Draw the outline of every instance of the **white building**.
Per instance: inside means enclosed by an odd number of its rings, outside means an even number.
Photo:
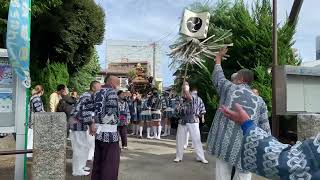
[[[315,67],[320,68],[320,36],[317,36],[316,39],[316,60],[310,61],[302,62],[301,66],[308,67]]]

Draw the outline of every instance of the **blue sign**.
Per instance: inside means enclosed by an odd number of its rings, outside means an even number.
[[[10,4],[8,20],[7,27],[7,47],[9,59],[10,63],[15,71],[18,77],[23,83],[26,88],[30,88],[31,84],[30,73],[29,69],[30,55],[30,11],[31,13],[30,4],[30,0],[11,0]]]

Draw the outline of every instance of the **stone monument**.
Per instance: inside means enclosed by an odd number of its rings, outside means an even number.
[[[65,113],[35,113],[33,117],[34,123],[33,129],[34,133],[33,162],[32,171],[33,180],[66,180],[66,137],[66,130],[67,124],[66,117]]]
[[[320,134],[320,114],[298,114],[297,119],[297,126],[298,140],[301,141],[302,141],[313,136],[316,136],[319,132]]]
[[[277,100],[277,115],[297,115],[297,130],[298,140],[303,140],[311,137],[315,135],[320,132],[320,90],[320,67],[314,67],[292,66],[287,65],[277,67],[276,72],[277,82],[276,86]]]

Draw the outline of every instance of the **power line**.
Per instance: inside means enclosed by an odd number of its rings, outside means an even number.
[[[126,55],[127,56],[129,56],[138,52],[142,50],[143,49],[145,49],[149,48],[154,44],[159,44],[156,46],[161,47],[160,43],[158,43],[162,41],[165,42],[164,40],[174,33],[176,31],[172,31],[168,33],[163,35],[164,36],[162,36],[157,40],[152,43],[148,44],[150,45],[138,46],[132,45],[132,47],[141,47],[142,49],[137,49],[136,51],[132,52],[131,53]],[[127,45],[121,45],[124,46],[129,46]],[[119,46],[121,46],[120,44]]]
[[[160,44],[160,46],[167,45],[169,46],[170,45],[176,40],[179,35],[180,34],[177,34],[173,36],[173,37],[168,40],[167,40]]]

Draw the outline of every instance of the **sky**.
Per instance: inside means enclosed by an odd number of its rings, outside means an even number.
[[[121,40],[139,40],[154,41],[160,44],[162,50],[161,63],[161,71],[163,75],[163,83],[165,87],[173,84],[173,72],[168,67],[170,60],[167,55],[170,51],[169,46],[178,36],[179,27],[183,9],[194,2],[207,2],[208,0],[125,0],[95,0],[104,10],[106,15],[105,22],[106,24],[104,42],[96,47],[99,55],[101,67],[104,69],[106,68],[106,39]],[[295,42],[294,47],[297,48],[299,53],[304,61],[310,61],[315,60],[316,53],[315,46],[315,39],[317,35],[320,35],[320,17],[315,15],[319,9],[320,5],[320,0],[308,0],[303,3],[299,19],[295,36]],[[278,23],[283,23],[289,14],[294,0],[278,0]],[[218,0],[209,0],[210,4],[214,4]],[[255,0],[245,0],[250,5]]]

